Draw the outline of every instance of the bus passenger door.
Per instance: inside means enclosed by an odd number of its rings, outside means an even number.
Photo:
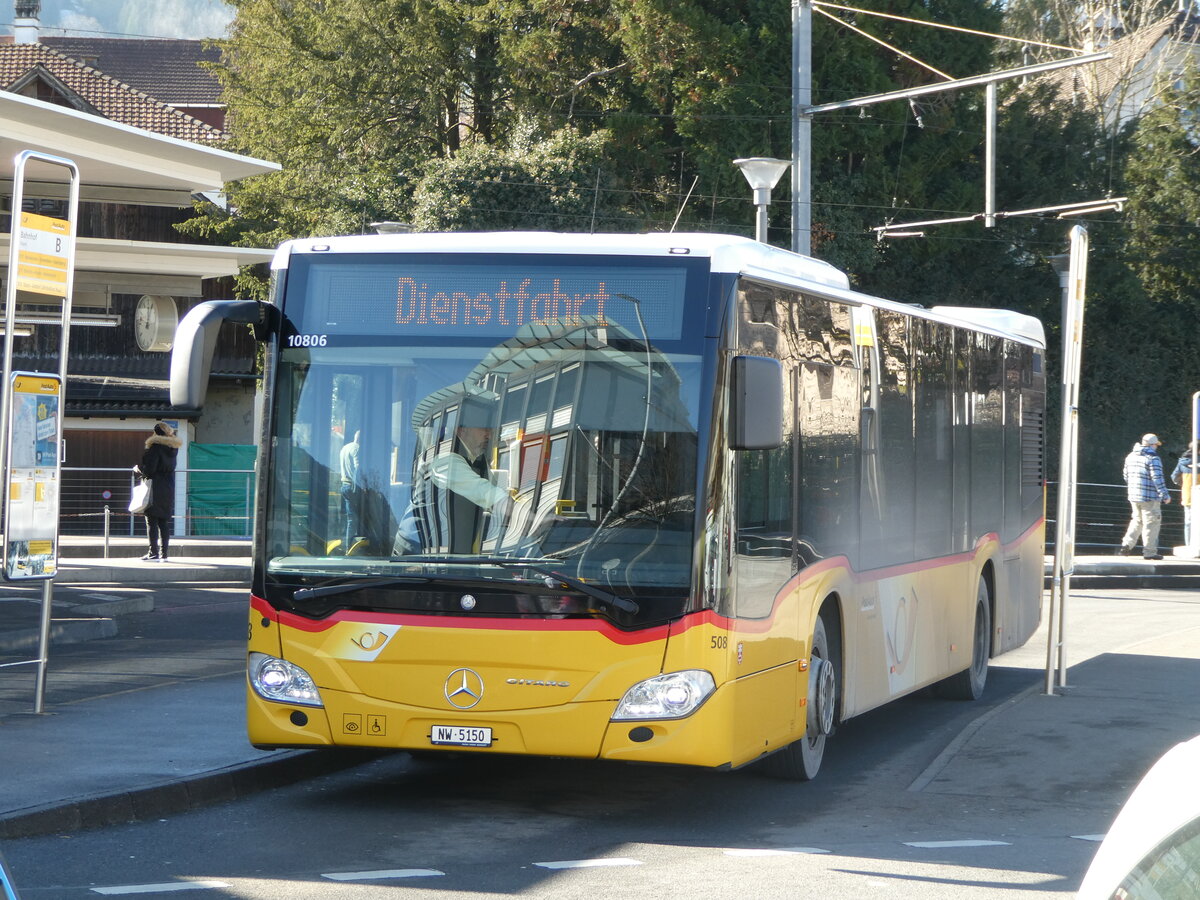
[[[954,336],[954,364],[952,389],[954,398],[953,419],[952,484],[952,539],[951,554],[971,550],[973,540],[970,534],[971,485],[971,438],[973,415],[972,372],[972,335],[959,331]]]
[[[860,547],[870,546],[879,541],[881,536],[883,502],[880,471],[879,398],[878,372],[880,363],[873,310],[868,307],[853,307],[855,351],[859,362],[861,403],[859,425],[860,456],[861,460],[859,497]]]

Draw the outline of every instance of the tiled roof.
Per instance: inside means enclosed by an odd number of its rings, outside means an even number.
[[[42,36],[41,42],[52,49],[103,72],[120,81],[171,105],[219,104],[221,89],[218,80],[208,71],[200,67],[201,62],[217,62],[221,56],[218,49],[205,47],[204,42],[193,40],[60,37]]]
[[[99,115],[110,120],[167,136],[199,143],[214,143],[226,138],[225,132],[210,126],[141,91],[130,86],[93,67],[87,66],[42,44],[0,44],[0,89],[12,90],[15,83],[21,88],[31,72],[38,70],[51,83],[57,82],[73,93]]]

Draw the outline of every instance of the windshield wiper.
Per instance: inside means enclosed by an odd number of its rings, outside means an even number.
[[[404,584],[427,583],[431,580],[424,576],[385,576],[387,577],[368,578],[311,588],[299,588],[293,594],[293,599],[299,601],[342,594],[372,588],[380,588]]]
[[[635,615],[641,608],[635,601],[620,596],[570,576],[564,575],[542,564],[541,560],[529,561],[518,558],[500,557],[484,557],[476,560],[481,563],[495,565],[505,568],[525,568],[561,582],[567,586],[618,609]]]
[[[633,614],[640,612],[640,607],[635,601],[622,597],[573,577],[562,574],[546,566],[557,561],[551,558],[524,559],[519,557],[495,556],[465,556],[413,555],[393,557],[394,562],[443,564],[448,565],[493,565],[505,568],[525,568],[558,581],[611,607]]]

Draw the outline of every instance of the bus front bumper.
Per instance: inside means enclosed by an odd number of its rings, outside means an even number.
[[[746,713],[742,701],[755,693],[739,681],[720,686],[699,709],[685,718],[612,721],[614,701],[574,703],[529,709],[472,714],[469,710],[435,711],[322,688],[323,707],[312,707],[264,700],[251,689],[247,690],[248,730],[251,743],[258,748],[303,747],[348,747],[591,758],[723,768],[744,765],[800,736],[790,735],[739,747],[736,723]],[[436,735],[463,734],[475,739],[486,728],[487,744],[477,746],[434,743]]]

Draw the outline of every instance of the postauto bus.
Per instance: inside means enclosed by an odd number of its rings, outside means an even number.
[[[991,656],[1026,642],[1039,622],[1044,538],[1043,427],[1045,403],[1044,333],[1038,320],[1003,310],[911,306],[857,293],[834,267],[747,239],[711,234],[586,235],[541,233],[359,235],[290,241],[274,256],[271,301],[209,301],[192,310],[179,327],[172,365],[172,402],[199,410],[220,323],[249,322],[266,348],[248,650],[248,731],[255,747],[355,747],[594,758],[736,769],[759,761],[781,777],[812,779],[838,723],[926,686],[965,700],[982,693]]]

